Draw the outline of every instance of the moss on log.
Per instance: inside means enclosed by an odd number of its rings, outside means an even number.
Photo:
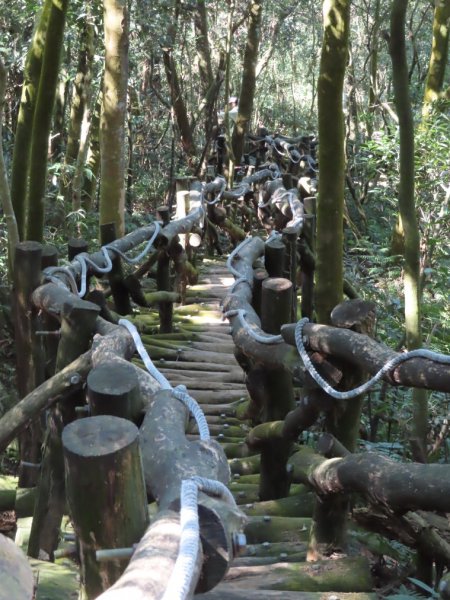
[[[289,496],[285,498],[253,503],[245,507],[245,511],[248,516],[264,516],[295,517],[311,517],[313,512],[314,498],[314,494],[304,489],[301,493]]]
[[[248,543],[279,542],[285,542],[308,541],[310,527],[312,522],[311,518],[268,516],[251,517],[245,528]]]

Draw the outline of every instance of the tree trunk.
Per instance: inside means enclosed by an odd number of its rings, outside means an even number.
[[[8,240],[8,268],[9,274],[11,277],[14,261],[14,256],[15,248],[19,240],[19,235],[16,218],[12,204],[8,182],[4,161],[2,141],[3,109],[5,95],[6,79],[6,71],[0,55],[0,206],[2,207],[5,220],[7,226]]]
[[[89,133],[89,145],[85,164],[88,174],[83,171],[84,176],[81,193],[81,201],[83,209],[90,211],[95,203],[97,190],[97,186],[100,170],[100,144],[99,139],[100,121],[100,117],[103,95],[101,90],[98,95],[92,115]]]
[[[192,166],[196,151],[195,145],[190,124],[187,110],[181,88],[175,61],[174,61],[172,48],[163,48],[162,52],[165,70],[171,96],[171,102],[177,124],[181,138],[181,146],[187,157],[188,164]]]
[[[244,137],[247,132],[253,109],[253,104],[256,85],[256,67],[258,56],[258,50],[260,38],[260,31],[262,15],[262,0],[253,0],[249,10],[249,21],[247,39],[244,56],[240,97],[239,98],[239,109],[232,137],[232,155],[235,164],[240,164],[242,158],[244,143]]]
[[[424,97],[422,112],[422,116],[426,119],[430,111],[432,103],[439,99],[444,80],[446,66],[448,58],[450,17],[450,0],[436,0],[433,23],[433,33],[432,46],[427,76],[425,84]]]
[[[11,197],[17,221],[20,240],[23,239],[25,229],[27,183],[33,120],[40,77],[47,29],[52,0],[45,0],[42,11],[38,17],[35,30],[26,60],[23,84],[15,137],[11,178]]]
[[[315,298],[318,322],[329,323],[331,310],[343,300],[343,218],[345,174],[344,123],[342,100],[344,79],[348,50],[349,13],[350,5],[349,0],[332,0],[323,4],[324,32],[318,86],[319,135],[320,142],[319,149],[319,191],[317,213],[317,232],[316,291]]]
[[[82,141],[83,124],[86,119],[86,113],[89,111],[91,94],[92,65],[94,50],[94,25],[90,21],[89,13],[80,24],[81,31],[80,36],[80,45],[78,65],[73,85],[73,91],[67,143],[64,168],[63,173],[63,190],[66,201],[72,200],[71,196],[72,184],[76,162],[80,152]],[[75,210],[80,207],[73,207]]]
[[[63,0],[58,4],[52,1],[49,18],[41,71],[34,115],[30,153],[28,189],[26,207],[26,217],[25,238],[29,240],[42,241],[45,211],[45,200],[47,173],[48,139],[50,133],[60,62],[66,14],[69,0]]]
[[[124,233],[125,189],[125,123],[127,103],[128,61],[128,22],[127,5],[125,0],[104,0],[105,67],[103,87],[103,97],[100,132],[101,163],[100,218],[100,225],[115,222],[117,237],[122,237]]]
[[[420,236],[415,209],[414,192],[414,128],[409,89],[409,82],[404,33],[406,12],[408,0],[394,0],[391,12],[391,23],[389,51],[391,56],[393,71],[394,98],[399,121],[400,139],[400,162],[399,166],[400,178],[398,194],[400,215],[404,231],[404,289],[406,344],[408,350],[420,348],[422,344],[420,317],[421,290],[420,285]],[[427,393],[416,389],[413,394],[414,409],[413,428],[413,435],[421,448],[422,455],[426,456],[426,443],[428,423]]]

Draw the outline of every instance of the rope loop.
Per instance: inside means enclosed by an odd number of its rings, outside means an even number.
[[[305,341],[303,335],[303,329],[305,324],[309,322],[309,318],[303,318],[296,324],[295,331],[295,340],[297,349],[308,372],[320,387],[330,396],[338,400],[346,400],[354,398],[366,392],[387,373],[400,364],[413,358],[424,358],[444,364],[450,364],[450,356],[445,355],[426,349],[418,349],[395,356],[386,363],[373,377],[363,384],[351,390],[340,392],[331,387],[321,376],[316,370],[310,359],[305,347]]]

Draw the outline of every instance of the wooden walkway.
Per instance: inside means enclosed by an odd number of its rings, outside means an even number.
[[[244,439],[251,426],[248,421],[237,418],[236,413],[240,405],[247,397],[244,375],[233,354],[234,347],[228,322],[222,320],[221,304],[234,280],[222,260],[206,260],[198,285],[189,288],[188,304],[175,310],[175,332],[169,335],[153,334],[146,336],[144,331],[143,339],[155,364],[174,386],[184,384],[192,396],[200,403],[207,418],[212,436],[221,443],[229,459],[231,474],[230,488],[236,500],[248,517],[245,531],[248,545],[242,555],[235,559],[225,579],[210,592],[196,596],[205,600],[246,600],[320,598],[367,598],[375,596],[366,593],[352,594],[339,593],[339,577],[343,578],[347,589],[358,589],[357,581],[359,568],[366,569],[355,559],[350,570],[345,562],[340,573],[338,556],[330,570],[330,563],[306,563],[305,558],[313,504],[312,494],[301,485],[291,485],[290,497],[275,501],[258,502],[259,455],[250,456]],[[189,433],[193,440],[198,436],[193,421]],[[136,318],[141,327],[145,319],[145,314]],[[310,592],[289,591],[301,589],[315,590]],[[353,575],[357,579],[353,588],[351,581]]]

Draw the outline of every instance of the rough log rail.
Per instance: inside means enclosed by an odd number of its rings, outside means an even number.
[[[262,239],[255,237],[239,250],[233,261],[233,267],[239,274],[233,289],[224,301],[224,312],[228,314],[233,330],[233,339],[239,351],[257,361],[261,361],[268,365],[280,365],[291,370],[297,376],[300,368],[300,360],[296,351],[292,351],[288,346],[295,346],[295,324],[284,325],[281,329],[281,334],[286,344],[280,343],[268,345],[255,339],[255,334],[264,336],[260,318],[252,306],[252,294],[254,274],[253,264],[264,256],[265,245]],[[310,323],[303,326],[305,344],[311,351],[338,358],[356,366],[371,374],[377,373],[383,365],[400,354],[367,336],[345,329]],[[430,359],[416,357],[401,363],[384,375],[383,379],[392,385],[399,385],[422,388],[450,393],[450,366]],[[243,327],[237,310],[244,311],[249,328]]]

